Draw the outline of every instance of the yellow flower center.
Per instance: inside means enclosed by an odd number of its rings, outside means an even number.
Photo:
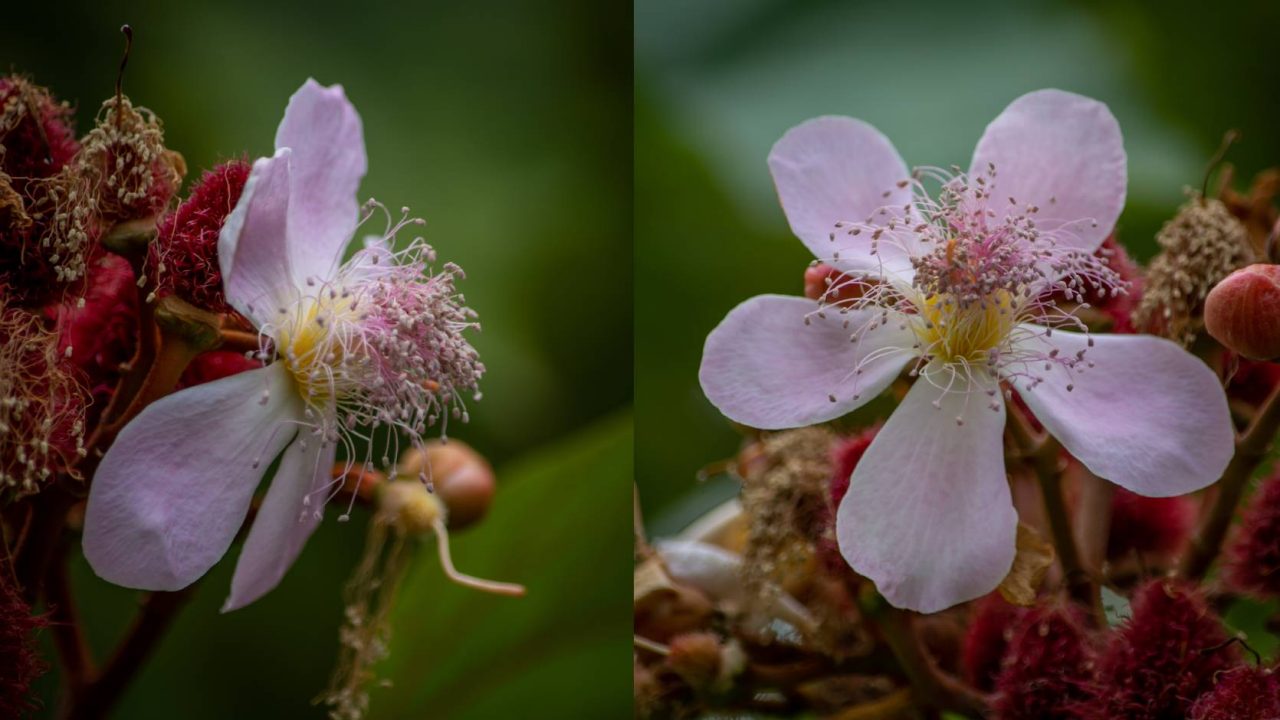
[[[341,326],[354,318],[352,297],[333,296],[323,291],[318,297],[304,299],[292,314],[292,318],[282,325],[276,337],[278,353],[298,385],[301,394],[309,402],[319,403],[328,399],[334,394],[341,394],[346,379],[343,367],[346,353],[344,341],[345,328]]]
[[[1014,298],[1007,290],[997,290],[986,302],[961,304],[949,295],[934,295],[926,297],[920,307],[922,322],[917,324],[916,333],[925,351],[945,363],[985,364],[992,349],[997,348],[1015,325]]]

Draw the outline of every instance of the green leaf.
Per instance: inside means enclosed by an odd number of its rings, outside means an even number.
[[[1108,625],[1113,628],[1131,617],[1130,601],[1107,587],[1103,586],[1101,590],[1102,603]]]
[[[1268,620],[1280,613],[1280,603],[1274,600],[1265,602],[1248,598],[1242,598],[1231,604],[1224,617],[1224,621],[1233,631],[1243,633],[1245,642],[1262,656],[1265,663],[1275,659],[1280,648],[1280,637],[1270,631],[1267,626]]]
[[[632,425],[630,416],[614,417],[517,465],[505,473],[493,509],[484,523],[454,539],[455,562],[461,571],[487,578],[525,583],[529,592],[522,598],[495,597],[450,584],[442,574],[429,542],[423,546],[402,588],[393,617],[390,658],[378,668],[379,676],[392,680],[391,688],[371,690],[372,718],[445,717],[455,720],[503,717],[625,717],[631,712],[630,563],[619,551],[631,545],[631,492],[626,481],[632,469]]]

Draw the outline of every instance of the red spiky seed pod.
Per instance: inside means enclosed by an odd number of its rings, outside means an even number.
[[[15,185],[21,191],[29,181],[51,177],[70,161],[80,148],[75,136],[72,108],[66,103],[58,101],[45,89],[19,76],[0,77],[0,144],[5,150],[0,156],[0,171],[14,179]]]
[[[35,632],[49,624],[44,616],[34,615],[30,607],[11,583],[12,569],[0,564],[0,718],[19,718],[32,707],[30,693],[31,683],[48,669],[42,660],[35,649]]]
[[[845,437],[833,444],[831,451],[832,477],[830,494],[833,508],[838,507],[848,489],[851,476],[858,463],[869,447],[879,430],[879,426],[872,426],[855,435]]]
[[[1027,611],[1004,600],[997,591],[976,601],[972,608],[970,619],[962,645],[961,662],[962,675],[966,682],[983,691],[991,691],[995,686],[995,681],[1001,670],[1001,663],[1009,643],[1014,625]]]
[[[1213,688],[1199,697],[1191,707],[1189,720],[1275,720],[1280,717],[1280,675],[1273,668],[1253,667],[1246,666],[1219,673]]]
[[[1226,552],[1225,578],[1229,586],[1239,591],[1262,597],[1280,597],[1280,472],[1263,482],[1250,500],[1239,526],[1233,535]]]
[[[1176,553],[1185,543],[1189,537],[1195,521],[1197,506],[1196,500],[1187,496],[1162,498],[1142,496],[1115,486],[1113,496],[1106,557],[1114,560],[1129,558],[1134,552],[1140,555]]]
[[[1239,655],[1235,646],[1227,643],[1228,637],[1218,617],[1213,613],[1196,587],[1180,581],[1157,579],[1148,582],[1136,589],[1131,600],[1132,617],[1112,633],[1099,657],[1097,679],[1090,689],[1090,699],[1081,707],[1081,717],[1087,720],[1161,720],[1185,717],[1193,700],[1212,687],[1215,674],[1236,664]]]
[[[87,411],[86,421],[91,425],[109,402],[124,365],[132,358],[136,347],[138,328],[137,292],[133,270],[125,258],[101,251],[89,264],[89,270],[81,298],[64,302],[52,310],[59,327],[59,351],[73,365],[81,371],[84,385],[92,399]]]
[[[1076,708],[1086,699],[1094,668],[1094,658],[1082,611],[1071,605],[1055,604],[1030,609],[1012,624],[1012,632],[999,672],[994,681],[995,697],[993,702],[994,716],[1000,720],[1063,720],[1076,718]]]
[[[215,312],[233,312],[226,302],[223,292],[217,250],[219,234],[226,218],[236,206],[252,167],[245,160],[233,160],[217,166],[204,174],[187,199],[173,212],[165,216],[159,226],[156,240],[152,243],[147,264],[148,270],[156,284],[158,297],[173,294],[198,307]]]

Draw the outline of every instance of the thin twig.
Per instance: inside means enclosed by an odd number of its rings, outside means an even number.
[[[1216,486],[1216,495],[1207,509],[1203,511],[1197,531],[1179,566],[1179,575],[1194,580],[1201,578],[1209,569],[1221,550],[1222,543],[1247,484],[1254,471],[1265,457],[1272,440],[1280,426],[1280,384],[1273,390],[1245,432],[1237,438],[1234,455]]]
[[[72,693],[78,692],[89,683],[95,673],[92,654],[75,606],[72,594],[67,563],[69,546],[65,537],[58,541],[58,547],[49,566],[45,583],[44,596],[49,615],[49,623],[62,672]]]
[[[912,687],[914,695],[922,706],[958,712],[973,717],[985,717],[988,707],[987,699],[978,691],[940,670],[925,649],[914,624],[915,615],[889,606],[878,598],[878,607],[866,615],[872,620],[896,658]]]
[[[1069,592],[1073,598],[1094,610],[1096,615],[1102,612],[1098,589],[1091,576],[1081,563],[1063,493],[1061,469],[1059,460],[1060,444],[1051,436],[1046,434],[1037,438],[1027,419],[1019,409],[1011,404],[1009,408],[1007,427],[1017,444],[1031,464],[1038,478],[1050,532]]]
[[[107,717],[152,653],[191,594],[194,585],[175,592],[159,592],[149,593],[121,643],[100,674],[80,692],[75,693],[65,716],[67,720],[95,720]]]

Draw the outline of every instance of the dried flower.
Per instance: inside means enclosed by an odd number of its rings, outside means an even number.
[[[1175,217],[1167,222],[1156,237],[1162,250],[1149,265],[1143,296],[1134,315],[1137,327],[1189,345],[1199,331],[1200,315],[1206,297],[1212,288],[1230,273],[1251,261],[1253,255],[1245,227],[1220,200],[1196,197],[1181,207]]]
[[[28,183],[55,175],[73,158],[79,149],[75,136],[72,109],[67,103],[58,101],[45,89],[19,76],[0,77],[0,145],[5,149],[0,155],[0,172],[15,179],[18,191],[23,195]]]
[[[1235,448],[1226,400],[1215,374],[1198,359],[1166,340],[1136,335],[1091,336],[1078,318],[1060,309],[1054,297],[1081,303],[1090,287],[1105,296],[1124,291],[1116,271],[1094,253],[1114,225],[1124,201],[1126,160],[1118,123],[1103,104],[1073,94],[1047,89],[1018,98],[992,123],[979,143],[969,173],[922,168],[912,175],[883,134],[850,118],[821,117],[791,129],[773,148],[770,167],[791,228],[819,259],[843,274],[820,301],[762,295],[737,306],[707,338],[700,374],[702,388],[712,403],[735,422],[766,429],[800,427],[839,418],[878,395],[906,369],[918,379],[861,459],[837,513],[837,534],[845,559],[895,605],[929,613],[983,595],[1005,578],[1014,559],[1017,521],[1003,462],[1004,382],[1015,388],[1043,426],[1094,473],[1144,495],[1175,495],[1202,488],[1218,478]],[[861,291],[847,300],[850,283]]]
[[[6,305],[4,297],[0,297],[0,368],[5,369],[0,374],[0,490],[23,494],[35,493],[55,473],[69,468],[84,451],[83,440],[86,397],[65,352],[60,349],[58,336],[43,316]]]

